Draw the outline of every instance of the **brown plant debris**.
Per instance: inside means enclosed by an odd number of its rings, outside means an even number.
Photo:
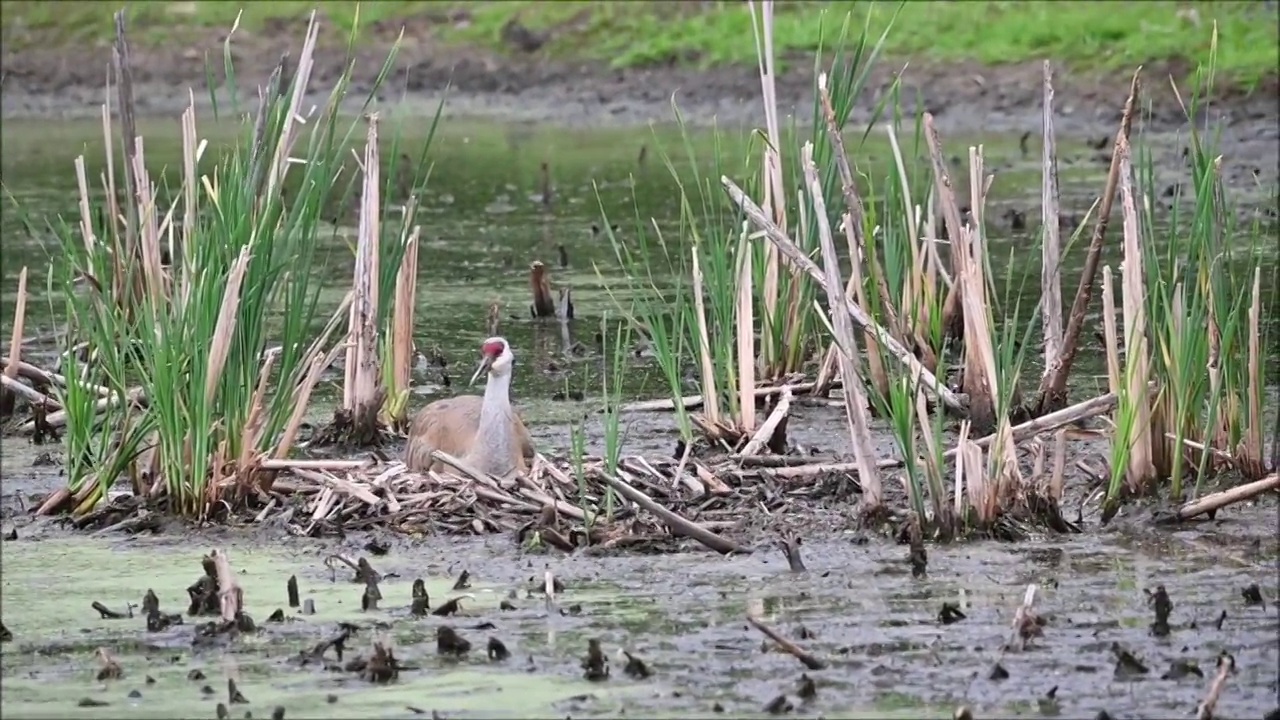
[[[588,640],[588,646],[587,653],[582,662],[582,667],[584,671],[584,678],[589,681],[602,681],[608,679],[610,672],[608,660],[601,647],[598,639],[593,638]]]
[[[96,675],[98,681],[114,680],[119,679],[123,676],[123,670],[120,664],[110,653],[105,647],[99,647],[94,654],[99,664],[99,669]]]
[[[776,631],[753,617],[748,616],[747,620],[754,627],[775,643],[785,652],[793,656],[810,670],[821,670],[827,667],[826,662],[805,650],[786,638]]]
[[[1155,617],[1151,627],[1152,634],[1158,637],[1166,637],[1170,632],[1169,620],[1173,605],[1164,585],[1158,585],[1155,591],[1148,594],[1148,603],[1153,609]]]
[[[468,653],[471,648],[471,643],[462,637],[452,628],[448,626],[440,626],[437,630],[437,652],[441,655],[459,657]]]
[[[424,581],[420,578],[414,581],[412,588],[412,595],[411,614],[416,617],[423,617],[430,611],[429,598]]]
[[[126,605],[126,612],[120,612],[112,610],[99,601],[94,601],[91,605],[93,609],[99,613],[102,619],[128,619],[133,617],[132,610],[132,605]]]
[[[501,662],[506,660],[510,657],[510,653],[505,644],[495,637],[490,637],[487,644],[487,655],[490,661]]]
[[[1149,672],[1149,668],[1131,652],[1116,642],[1112,642],[1111,651],[1115,659],[1115,670],[1114,674],[1116,678],[1122,680],[1144,675]]]
[[[646,679],[651,676],[651,672],[644,661],[628,652],[624,650],[622,652],[626,659],[626,663],[624,667],[624,673],[628,676],[634,679]]]

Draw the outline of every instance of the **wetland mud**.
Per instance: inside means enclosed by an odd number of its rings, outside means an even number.
[[[84,538],[28,527],[4,544],[3,622],[13,637],[2,645],[5,717],[169,717],[214,712],[219,702],[263,718],[284,707],[285,717],[407,717],[630,716],[764,716],[787,705],[799,716],[945,716],[964,705],[978,717],[1060,713],[1063,717],[1188,716],[1205,696],[1220,652],[1230,652],[1238,666],[1217,704],[1220,717],[1260,717],[1275,707],[1278,623],[1275,537],[1225,537],[1199,529],[1008,544],[932,547],[929,574],[913,578],[902,547],[837,538],[803,545],[808,569],[795,573],[780,552],[726,558],[690,553],[659,557],[514,556],[506,540],[388,539],[382,555],[369,554],[364,536],[332,544],[298,539],[267,545],[209,530],[184,537]],[[103,618],[89,606],[95,601],[124,612],[151,590],[164,611],[182,612],[205,546],[226,548],[257,630],[213,643],[193,643],[200,617],[150,633],[138,608],[131,617]],[[361,611],[361,587],[346,567],[331,571],[324,559],[335,553],[368,558],[381,577],[379,609]],[[1043,631],[1022,649],[1005,649],[1016,609],[1033,582]],[[374,683],[351,669],[354,657],[369,658],[374,641],[392,649],[401,669],[389,683]],[[806,668],[750,626],[748,614],[823,660],[821,669]],[[342,661],[299,662],[345,626],[350,631]],[[432,608],[465,594],[458,613],[414,615],[414,579],[421,579]],[[439,637],[446,626],[469,644],[469,650],[441,652]],[[120,666],[120,678],[98,680],[100,649]],[[1169,602],[1162,631],[1152,597],[1162,585]],[[286,579],[295,575],[303,609],[289,608]],[[1261,518],[1234,514],[1222,523],[1258,523]],[[547,571],[558,580],[552,600],[545,595]],[[1241,591],[1254,585],[1264,602],[1250,602]]]

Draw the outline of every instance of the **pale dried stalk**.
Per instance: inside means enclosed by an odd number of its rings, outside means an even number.
[[[182,115],[182,124],[184,213],[182,219],[182,238],[184,243],[193,237],[194,224],[199,214],[197,187],[198,141],[196,130],[194,99],[192,94],[192,103]],[[192,277],[195,271],[194,264],[194,253],[185,252],[179,253],[171,241],[170,248],[171,264],[177,264],[181,253],[180,297],[179,301],[183,306],[187,304],[193,284]]]
[[[789,389],[784,388],[770,414],[755,433],[747,444],[741,451],[740,455],[747,456],[756,454],[767,445],[783,420],[788,416],[792,395]],[[754,404],[754,395],[749,400]]]
[[[846,301],[856,302],[870,317],[871,309],[866,297],[861,269],[860,253],[853,221],[850,214],[846,212],[842,218],[842,224],[850,254],[850,276],[845,289]],[[862,333],[868,365],[868,372],[873,386],[882,397],[888,397],[889,380],[879,346],[872,334],[864,330]]]
[[[20,272],[18,283],[18,291],[15,304],[14,321],[9,349],[9,359],[3,371],[3,376],[10,381],[14,381],[17,376],[21,362],[21,351],[25,328],[25,311],[27,296],[27,285],[28,269],[25,265]]]
[[[162,277],[159,227],[156,212],[155,188],[146,169],[143,138],[139,136],[136,140],[136,146],[133,157],[134,164],[133,175],[137,190],[137,206],[139,226],[139,240],[143,267],[143,278],[154,312],[158,312],[165,297]],[[127,262],[127,258],[135,256],[131,254],[123,257],[117,257],[117,262]]]
[[[206,402],[213,402],[230,349],[237,322],[237,315],[240,298],[240,291],[250,258],[249,246],[245,245],[241,250],[230,270],[213,336],[208,360],[205,390]]]
[[[705,308],[703,275],[700,268],[698,247],[694,244],[691,248],[692,262],[692,275],[697,325],[699,336],[699,353],[703,384],[704,413],[710,427],[721,427],[721,416],[718,393],[711,354]]]
[[[93,227],[92,216],[88,191],[84,155],[75,158],[75,166],[79,199],[80,221],[82,237],[86,250],[86,257],[93,257],[96,253],[96,238]]]
[[[944,327],[952,328],[958,320],[957,313],[962,312],[959,291],[960,284],[957,254],[954,242],[959,238],[963,224],[945,156],[932,114],[926,112],[923,117],[926,137],[929,147],[934,179],[934,196],[941,207],[946,228],[953,244],[951,252],[951,271],[954,281],[944,301],[943,316]]]
[[[225,551],[214,549],[211,554],[215,564],[219,590],[221,618],[225,622],[235,622],[243,609],[243,592],[237,581],[231,568]]]
[[[955,466],[955,481],[953,494],[954,512],[956,518],[961,520],[964,516],[963,504],[965,493],[965,468],[966,462],[965,455],[969,442],[968,436],[970,429],[969,421],[961,421],[956,446],[951,452],[957,455]]]
[[[1213,720],[1217,704],[1222,693],[1225,689],[1230,674],[1234,671],[1235,665],[1234,657],[1224,651],[1219,657],[1217,663],[1217,670],[1206,696],[1197,709],[1197,720]]]
[[[1046,60],[1043,65],[1043,140],[1042,163],[1042,285],[1045,376],[1060,363],[1063,329],[1060,271],[1061,253],[1059,223],[1059,206],[1056,143],[1053,121],[1053,70],[1050,62]]]
[[[899,309],[901,316],[911,317],[911,323],[904,323],[899,331],[906,333],[909,327],[916,337],[918,346],[926,346],[919,329],[929,327],[937,292],[938,270],[936,243],[930,240],[925,248],[921,247],[917,221],[918,209],[912,209],[909,179],[901,149],[893,126],[887,123],[886,128],[902,193],[911,254],[911,274],[903,289],[902,303]],[[936,363],[931,369],[936,369]]]
[[[752,255],[749,237],[749,223],[744,219],[738,247],[738,275],[736,284],[737,292],[735,313],[736,325],[736,337],[739,418],[739,430],[745,434],[755,431],[756,417],[754,397],[755,381],[755,340],[753,306],[754,301]]]
[[[1064,487],[1066,452],[1066,430],[1060,430],[1055,433],[1054,441],[1052,474],[1049,483],[1049,497],[1055,501],[1061,501]]]
[[[912,372],[920,371],[921,382],[946,406],[961,415],[967,413],[965,402],[943,384],[915,358],[913,354],[894,339],[890,333],[879,325],[856,305],[842,297],[832,306],[838,312],[842,308],[859,327],[873,332],[880,343]],[[771,219],[729,178],[722,176],[721,183],[732,200],[750,219],[769,241],[777,246],[781,254],[791,266],[794,273],[804,272],[821,283],[825,283],[824,272]]]
[[[289,160],[295,139],[296,125],[300,118],[300,109],[305,95],[313,65],[313,57],[319,30],[317,13],[314,9],[310,15],[308,28],[293,78],[293,92],[288,110],[284,118],[268,178],[267,191],[263,198],[270,198],[279,191],[291,164]]]
[[[247,480],[249,476],[243,472],[249,468],[254,456],[258,454],[258,447],[265,429],[266,419],[262,411],[265,404],[265,398],[268,388],[271,370],[280,354],[280,348],[275,348],[267,353],[262,367],[244,426],[241,430],[241,453],[236,466],[242,471],[236,478],[241,481]]]
[[[367,422],[375,422],[380,409],[378,343],[379,264],[381,223],[380,176],[378,145],[378,115],[374,113],[367,117],[368,127],[363,166],[363,183],[353,284],[354,298],[350,312],[349,331],[352,342],[347,351],[345,371],[344,406],[359,429],[356,434],[368,432]]]
[[[1139,82],[1141,66],[1132,77],[1130,92],[1124,107],[1120,127],[1117,132],[1110,168],[1101,199],[1099,214],[1091,236],[1090,245],[1064,333],[1060,362],[1048,370],[1041,385],[1035,407],[1037,413],[1065,401],[1067,382],[1090,301],[1116,192],[1119,172],[1119,147],[1121,140],[1128,141],[1132,125],[1132,120],[1140,86]]]
[[[973,226],[964,228],[953,238],[952,255],[960,295],[964,330],[964,389],[969,397],[970,419],[984,431],[995,427],[998,413],[1003,414],[1004,408],[997,407],[998,378],[989,316],[984,262],[985,252],[982,234],[981,209],[983,197],[980,193],[983,159],[981,148],[970,147],[970,175],[972,194]]]
[[[396,280],[395,301],[392,312],[392,389],[399,394],[409,389],[413,355],[413,336],[420,227],[415,226],[405,242],[405,250]],[[406,406],[400,410],[402,416],[407,410]]]
[[[1150,370],[1146,332],[1145,279],[1137,213],[1133,191],[1129,141],[1123,138],[1119,145],[1120,171],[1120,183],[1123,217],[1124,250],[1122,268],[1122,292],[1126,350],[1125,361],[1129,401],[1136,403],[1135,430],[1130,451],[1126,482],[1131,491],[1136,492],[1154,478],[1155,470],[1152,461],[1151,407],[1146,392]]]
[[[755,32],[758,65],[765,115],[766,132],[768,140],[763,150],[762,176],[764,191],[764,209],[780,227],[787,228],[785,194],[779,150],[781,146],[776,95],[776,76],[774,64],[773,25],[773,0],[762,2],[761,15],[757,21],[754,1],[748,4]],[[771,246],[766,249],[762,308],[770,324],[776,327],[778,322],[779,277],[780,261],[777,249]],[[775,348],[772,333],[762,333],[761,372],[769,372],[763,364],[776,358],[781,348]],[[785,327],[794,327],[797,302],[792,301],[788,306],[791,323]]]
[[[878,254],[868,252],[863,230],[864,222],[864,209],[857,188],[853,170],[843,140],[827,85],[827,74],[822,72],[818,79],[818,89],[828,135],[841,179],[842,193],[849,219],[845,224],[847,237],[851,250],[851,261],[856,265],[864,261],[878,294],[887,329],[901,340],[903,336],[897,311],[892,301]],[[861,273],[859,269],[858,289],[862,288]],[[863,297],[859,302],[866,308],[870,308]]]
[[[1249,327],[1248,358],[1248,410],[1243,443],[1237,454],[1242,470],[1248,478],[1257,478],[1266,473],[1263,463],[1263,420],[1261,404],[1261,397],[1265,390],[1260,362],[1261,266],[1255,269],[1252,291],[1252,300],[1248,317]]]
[[[1105,353],[1107,364],[1109,393],[1119,396],[1122,392],[1118,334],[1111,267],[1108,265],[1103,267],[1103,287],[1102,292]]]
[[[841,312],[840,305],[846,303],[844,286],[840,278],[839,261],[831,231],[819,176],[812,157],[813,143],[806,143],[802,150],[804,174],[814,211],[822,252],[825,275],[824,285],[832,311],[831,316],[835,338],[840,348],[840,368],[845,398],[844,404],[861,485],[863,490],[862,501],[864,511],[875,512],[883,506],[882,482],[875,461],[874,447],[870,435],[866,413],[866,392],[859,375],[852,319],[847,312]]]

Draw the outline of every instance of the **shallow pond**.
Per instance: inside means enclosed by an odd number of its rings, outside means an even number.
[[[1115,717],[1182,717],[1204,697],[1218,652],[1231,651],[1239,666],[1218,706],[1222,717],[1259,717],[1277,705],[1276,540],[1247,538],[1273,508],[1228,514],[1212,531],[1191,530],[1007,545],[979,544],[929,548],[929,577],[913,579],[902,547],[845,540],[804,546],[808,572],[792,574],[779,552],[725,559],[699,552],[659,557],[575,557],[517,554],[510,538],[393,540],[387,556],[368,555],[353,538],[345,547],[304,540],[271,545],[226,537],[66,538],[26,530],[3,546],[3,621],[15,638],[3,644],[3,717],[211,717],[231,677],[249,702],[231,708],[265,718],[279,705],[292,717],[411,717],[434,711],[445,717],[762,715],[766,703],[785,693],[799,716],[943,717],[965,704],[979,717],[1053,715],[1089,718],[1104,708]],[[89,607],[94,600],[120,612],[152,588],[167,613],[186,609],[186,587],[200,575],[199,556],[215,546],[226,548],[260,632],[225,645],[192,647],[196,621],[148,634],[143,618],[102,619]],[[373,686],[353,674],[299,666],[291,659],[335,632],[340,621],[363,628],[347,647],[347,656],[366,653],[373,639],[390,639],[399,660],[418,667],[388,686]],[[383,575],[381,610],[362,613],[351,570],[329,571],[323,561],[332,552],[367,556]],[[1044,635],[1022,651],[1001,651],[1027,583],[1041,585],[1036,609],[1047,620]],[[830,663],[816,672],[775,649],[744,621],[749,612]],[[433,607],[465,592],[461,616],[414,618],[409,613],[411,583],[425,578]],[[1163,583],[1174,603],[1169,637],[1153,637],[1146,593]],[[435,627],[452,625],[474,645],[466,660],[447,660],[435,654]],[[591,638],[599,639],[612,667],[608,681],[587,682],[580,664]],[[1149,670],[1135,677],[1116,676],[1113,642],[1131,650]],[[121,680],[96,681],[96,648],[107,648],[125,670]],[[285,580],[296,574],[303,598],[315,601],[314,616],[286,608]],[[545,569],[566,584],[549,611],[541,592]],[[645,680],[626,676],[622,649],[642,659],[653,674]],[[484,649],[489,637],[499,638],[512,653],[504,662],[489,661]],[[966,618],[944,626],[938,616],[944,602],[957,605]],[[1260,583],[1265,606],[1246,606],[1240,589]],[[803,702],[795,689],[803,672],[815,681],[816,696]],[[1182,661],[1194,663],[1205,676],[1165,677]],[[450,590],[463,569],[472,577],[469,590]],[[265,622],[277,607],[288,611],[285,623]],[[1008,671],[1008,679],[992,680],[996,663]],[[107,705],[80,708],[84,698]],[[498,609],[506,597],[515,609]]]

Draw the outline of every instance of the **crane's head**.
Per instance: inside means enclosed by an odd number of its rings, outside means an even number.
[[[501,376],[509,374],[512,368],[514,357],[506,340],[501,337],[491,337],[482,343],[482,359],[470,382],[473,386],[481,376],[487,372],[492,375]]]

